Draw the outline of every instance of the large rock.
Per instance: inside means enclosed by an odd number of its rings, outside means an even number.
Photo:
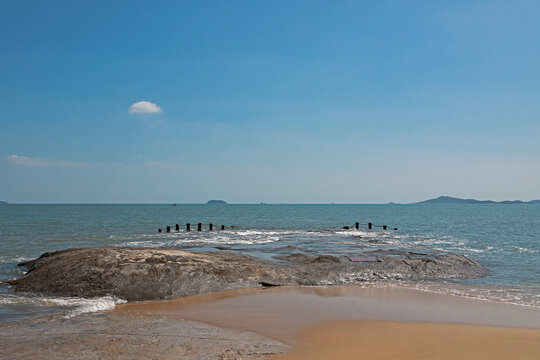
[[[298,253],[283,257],[280,263],[261,260],[253,257],[233,252],[193,252],[176,249],[125,247],[100,247],[71,249],[43,254],[40,258],[20,264],[27,267],[28,271],[22,278],[10,281],[14,291],[27,292],[54,293],[69,296],[92,297],[111,295],[130,301],[151,300],[190,296],[210,292],[273,285],[333,285],[385,279],[452,279],[484,276],[489,272],[478,263],[462,255],[454,254],[429,255],[406,252],[372,252],[364,254],[378,259],[374,262],[353,262],[350,258],[327,255],[316,256]]]

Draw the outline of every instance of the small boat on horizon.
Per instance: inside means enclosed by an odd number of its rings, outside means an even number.
[[[170,206],[178,206],[176,205],[178,204],[174,203]]]

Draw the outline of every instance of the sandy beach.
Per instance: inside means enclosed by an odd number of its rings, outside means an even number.
[[[104,358],[141,359],[145,358],[170,359],[341,359],[536,359],[540,351],[540,309],[391,286],[375,285],[367,287],[353,286],[315,287],[280,287],[238,290],[207,294],[173,300],[122,304],[111,311],[66,318],[44,319],[0,327],[0,347],[5,359],[24,359],[30,357],[97,359]]]
[[[444,359],[455,357],[480,359],[505,358],[534,358],[540,343],[540,309],[455,295],[444,291],[428,291],[420,289],[425,283],[412,281],[382,280],[395,273],[421,277],[431,274],[474,276],[487,271],[480,264],[457,254],[436,255],[408,252],[389,254],[375,266],[359,265],[348,258],[329,255],[316,256],[300,253],[288,255],[288,265],[265,261],[249,256],[232,252],[191,252],[182,250],[133,247],[96,247],[53,252],[22,264],[28,268],[28,275],[10,282],[16,292],[59,293],[80,299],[113,294],[127,301],[99,313],[74,316],[69,313],[58,313],[0,327],[0,347],[6,359],[26,359],[30,357],[96,359],[106,358],[145,359],[264,359],[275,356],[283,359],[358,358],[359,354],[382,359],[407,358]],[[379,281],[365,281],[360,285],[314,285],[339,280],[350,276],[368,278],[377,272]]]
[[[347,286],[343,287],[299,287],[246,290],[209,294],[179,300],[121,305],[114,312],[134,316],[163,316],[207,323],[221,327],[258,333],[289,345],[293,350],[276,358],[281,359],[357,359],[361,358],[390,359],[533,359],[540,354],[540,309],[472,299],[456,296],[395,287],[370,287]]]
[[[424,359],[448,360],[455,359],[537,359],[540,353],[540,330],[436,323],[422,323],[375,321],[350,321],[343,320],[320,323],[301,332],[301,343],[289,354],[273,357],[282,360],[327,359],[399,359],[403,360]]]

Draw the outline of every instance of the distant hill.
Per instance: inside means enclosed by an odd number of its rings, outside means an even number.
[[[440,197],[419,202],[416,204],[540,204],[540,200],[525,201],[517,200],[497,201],[487,200],[465,199],[458,198],[447,196],[440,196]]]
[[[0,201],[0,204],[8,204],[8,202],[6,201]]]
[[[205,204],[227,204],[227,202],[223,200],[210,200]]]

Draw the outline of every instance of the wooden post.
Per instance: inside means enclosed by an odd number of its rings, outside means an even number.
[[[186,231],[189,232],[190,230],[190,223],[186,223]]]
[[[161,233],[162,231],[162,229],[160,228],[158,228],[158,233]]]
[[[221,225],[221,230],[225,230],[225,225]]]
[[[202,223],[198,223],[197,230],[198,231],[202,231]]]
[[[175,228],[177,232],[178,231],[180,230],[179,224],[176,224]]]
[[[359,228],[359,222],[355,222],[355,229],[358,230]]]
[[[368,229],[371,230],[372,228],[372,224],[370,221],[368,224]]]
[[[383,225],[383,230],[387,230],[387,225]]]
[[[170,232],[171,231],[171,227],[169,226],[167,226],[166,229],[167,232]]]
[[[209,225],[209,231],[213,231],[213,225],[211,222]]]

